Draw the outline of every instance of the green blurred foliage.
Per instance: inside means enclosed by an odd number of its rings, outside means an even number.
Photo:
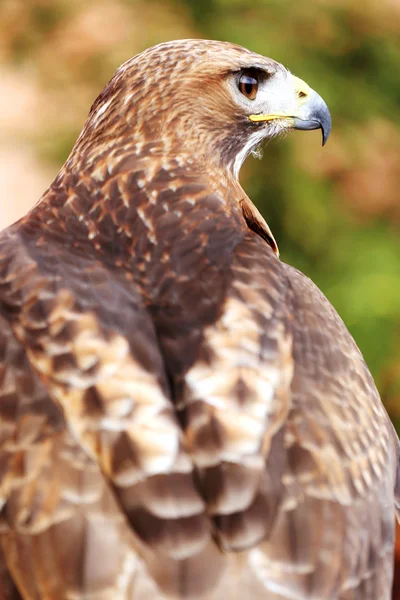
[[[147,1],[131,0],[88,2],[73,0],[5,0],[0,12],[8,37],[6,60],[22,70],[29,64],[44,88],[59,89],[74,109],[74,118],[62,120],[62,109],[35,138],[37,153],[46,160],[59,164],[64,160],[85,118],[81,106],[94,98],[119,64],[133,54],[154,43],[176,37],[203,37],[233,41],[282,62],[294,73],[305,80],[325,98],[332,112],[333,130],[327,146],[322,150],[318,133],[297,133],[284,140],[275,140],[265,148],[262,160],[248,159],[241,174],[242,185],[268,221],[279,245],[282,259],[296,266],[316,282],[338,310],[364,354],[394,422],[400,424],[400,239],[398,232],[400,217],[399,189],[400,185],[400,3],[391,0],[311,0],[296,3],[291,0],[189,0]]]

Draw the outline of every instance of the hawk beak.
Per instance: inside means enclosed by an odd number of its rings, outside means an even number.
[[[331,118],[329,110],[323,99],[302,80],[292,75],[295,86],[296,99],[298,106],[298,110],[294,111],[296,114],[286,114],[282,113],[276,114],[268,114],[250,115],[249,118],[252,122],[259,122],[270,121],[278,119],[285,119],[294,129],[303,130],[307,130],[322,129],[322,145],[325,145],[330,133],[331,127]]]
[[[295,84],[295,89],[298,99],[299,105],[299,110],[293,119],[293,128],[301,130],[310,130],[322,128],[322,145],[325,145],[330,133],[331,127],[331,118],[329,110],[324,100],[302,80],[294,76],[293,77]]]

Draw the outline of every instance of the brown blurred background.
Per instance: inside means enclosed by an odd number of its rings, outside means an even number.
[[[248,159],[241,173],[242,184],[269,222],[280,247],[282,258],[300,268],[317,283],[341,314],[363,352],[375,378],[385,404],[396,427],[400,427],[400,145],[400,0],[310,0],[295,3],[291,0],[98,0],[0,0],[0,229],[8,225],[27,211],[38,199],[65,160],[85,120],[89,107],[119,64],[146,47],[165,40],[186,37],[208,37],[236,42],[282,62],[320,92],[332,110],[333,130],[327,148],[321,149],[319,132],[305,135],[299,132],[267,146],[262,160]],[[400,600],[400,546],[399,542],[399,578],[394,597]]]

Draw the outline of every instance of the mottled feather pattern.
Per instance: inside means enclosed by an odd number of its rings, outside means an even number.
[[[277,600],[389,600],[394,529],[394,493],[399,444],[362,357],[335,310],[308,279],[279,260],[276,244],[266,223],[231,173],[236,156],[251,127],[235,105],[223,82],[231,71],[262,63],[273,73],[288,73],[280,64],[230,44],[195,40],[158,45],[123,65],[93,105],[86,125],[64,167],[32,211],[0,236],[0,537],[0,600],[106,600],[259,598]]]
[[[264,554],[259,560],[260,568],[265,569],[269,589],[281,589],[283,597],[316,598],[369,598],[384,598],[382,590],[389,594],[392,571],[391,557],[394,540],[392,494],[396,463],[393,454],[393,438],[387,415],[360,353],[337,314],[312,282],[290,266],[284,265],[290,288],[289,294],[296,319],[293,323],[293,355],[295,368],[292,383],[292,403],[285,430],[286,466],[283,476],[284,490],[282,510],[270,539],[262,544]],[[286,563],[288,571],[296,574],[292,581],[282,577],[282,565]],[[294,596],[296,587],[305,591]],[[377,487],[382,490],[378,500],[376,496]],[[389,466],[390,477],[383,476]]]

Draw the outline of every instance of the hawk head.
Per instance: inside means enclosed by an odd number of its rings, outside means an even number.
[[[180,40],[157,45],[130,59],[120,67],[93,106],[83,133],[86,145],[103,152],[102,139],[111,144],[117,140],[124,143],[162,140],[168,155],[178,154],[188,156],[200,169],[202,164],[226,169],[236,176],[246,156],[263,141],[291,129],[322,129],[323,143],[327,140],[331,125],[330,113],[323,99],[303,81],[293,75],[281,64],[231,43],[205,40]]]

